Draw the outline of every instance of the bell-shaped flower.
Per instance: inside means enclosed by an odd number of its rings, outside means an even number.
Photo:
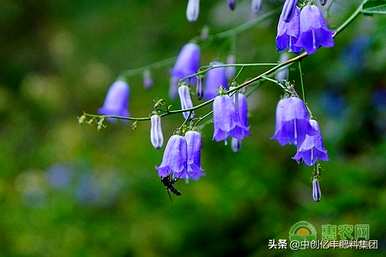
[[[279,19],[278,28],[277,27],[276,46],[279,52],[288,49],[293,52],[297,53],[301,51],[301,47],[296,46],[299,36],[299,26],[300,28],[299,21],[300,21],[299,16],[300,12],[299,8],[295,6],[292,17],[291,18],[287,23],[284,18],[284,13],[282,13]]]
[[[107,94],[103,105],[98,111],[99,114],[106,115],[128,116],[128,109],[129,91],[129,87],[127,83],[121,80],[117,80],[117,81],[113,83],[109,89]]]
[[[182,110],[189,109],[193,107],[192,99],[191,98],[189,86],[183,85],[178,88],[178,92],[180,100],[181,108]],[[192,118],[194,117],[194,112],[192,111],[186,111],[188,112],[183,112],[183,115],[185,119]]]
[[[298,146],[296,155],[292,158],[298,162],[303,161],[307,166],[313,166],[316,162],[321,161],[328,161],[328,154],[323,144],[322,136],[320,130],[318,123],[314,120],[310,120],[311,126],[315,129],[316,133],[313,136],[307,135],[302,143]]]
[[[316,202],[320,201],[321,197],[321,192],[319,180],[317,178],[313,178],[312,183],[312,196],[314,201]]]
[[[202,142],[201,135],[199,132],[195,131],[190,131],[186,132],[185,137],[187,144],[187,173],[181,176],[180,178],[190,179],[194,180],[198,180],[202,175],[203,177],[203,170],[201,167],[201,154]]]
[[[245,95],[241,93],[235,93],[233,96],[233,100],[235,107],[237,118],[235,121],[235,127],[232,131],[232,136],[238,140],[242,140],[246,137],[250,135],[248,116],[248,104],[247,99]]]
[[[213,98],[218,95],[219,88],[223,88],[228,89],[228,83],[226,75],[226,71],[225,67],[214,67],[217,65],[223,65],[223,63],[217,62],[212,62],[210,65],[215,68],[210,69],[207,73],[206,81],[205,85],[204,98],[208,100]]]
[[[151,116],[151,123],[150,136],[151,142],[154,148],[156,149],[160,149],[163,145],[163,141],[164,141],[161,123],[161,118],[159,115],[155,114]]]
[[[251,10],[252,14],[257,15],[258,13],[261,9],[262,5],[262,0],[252,0],[251,3]]]
[[[170,97],[175,98],[177,93],[177,84],[180,79],[187,76],[197,73],[199,69],[200,65],[200,49],[198,45],[194,43],[187,43],[181,50],[178,56],[175,64],[171,72],[171,76],[172,76],[170,84],[170,89],[169,91]],[[196,80],[195,77],[185,81],[189,83],[195,84]]]
[[[238,129],[235,129],[237,124],[239,123],[239,119],[238,114],[234,105],[232,98],[227,95],[220,95],[215,98],[213,104],[213,116],[214,130],[213,139],[218,142],[221,141],[226,140],[229,136],[238,138],[240,135]]]
[[[275,132],[272,139],[278,141],[282,145],[290,144],[294,144],[298,146],[302,143],[307,135],[314,136],[317,132],[310,123],[310,115],[308,110],[305,104],[300,98],[296,97],[288,97],[280,100],[277,106],[276,111],[276,124]]]
[[[284,3],[281,15],[281,19],[282,18],[284,22],[290,22],[290,21],[296,13],[297,5],[298,0],[285,0],[285,3]]]
[[[187,146],[186,139],[179,135],[174,135],[170,137],[170,138],[165,148],[163,158],[160,166],[157,167],[158,175],[162,178],[171,175],[176,178],[180,177],[187,172]]]
[[[227,0],[228,7],[232,10],[234,10],[236,6],[236,0]]]
[[[300,14],[300,31],[298,40],[295,46],[300,48],[304,48],[308,54],[313,54],[318,48],[323,47],[333,47],[334,45],[333,33],[327,26],[326,20],[324,18],[322,13],[319,8],[315,5],[306,5],[302,10]]]
[[[200,4],[200,0],[188,0],[188,2],[186,12],[186,16],[188,21],[193,22],[197,20],[199,15]]]

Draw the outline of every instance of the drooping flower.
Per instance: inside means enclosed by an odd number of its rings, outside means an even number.
[[[178,88],[178,91],[180,100],[181,108],[182,110],[189,109],[193,107],[192,99],[191,98],[189,86],[183,85]],[[192,118],[194,117],[194,112],[192,111],[186,111],[188,112],[183,112],[183,115],[185,119]]]
[[[188,0],[188,2],[186,12],[186,16],[188,21],[192,22],[196,21],[199,15],[200,0]]]
[[[317,178],[313,178],[312,183],[312,194],[313,200],[317,202],[320,201],[321,197],[321,192],[319,180]]]
[[[302,143],[307,135],[314,136],[317,132],[310,123],[310,115],[305,104],[300,98],[296,97],[288,97],[280,100],[277,106],[276,111],[276,124],[275,133],[271,139],[278,141],[282,145],[290,144],[294,144],[298,146]]]
[[[174,135],[170,137],[170,138],[166,146],[161,164],[161,165],[157,167],[158,175],[162,178],[171,175],[176,178],[180,177],[187,172],[187,143],[185,138],[179,135]]]
[[[300,48],[304,48],[308,54],[313,54],[317,49],[321,47],[325,47],[329,48],[334,46],[333,33],[328,27],[322,13],[317,6],[313,5],[306,5],[302,10],[300,14],[300,32],[298,40],[295,46]]]
[[[239,121],[239,118],[235,107],[231,97],[227,95],[220,95],[215,98],[213,104],[213,116],[214,130],[213,139],[218,142],[221,141],[226,140],[229,136],[234,137],[239,137],[240,133],[237,131],[235,131],[236,126]]]
[[[109,89],[107,94],[103,105],[98,111],[99,114],[106,115],[128,116],[128,107],[129,91],[129,87],[127,83],[121,80],[117,80],[117,81],[113,83]]]
[[[210,65],[215,68],[210,69],[207,73],[205,89],[204,94],[204,98],[208,100],[213,98],[218,95],[218,92],[221,87],[227,89],[228,89],[228,84],[225,69],[224,67],[214,67],[217,65],[223,65],[223,63],[219,62],[212,62]]]
[[[228,6],[231,10],[234,10],[236,6],[236,0],[227,0]]]
[[[322,136],[320,130],[318,123],[314,120],[310,120],[310,123],[316,132],[313,136],[307,135],[302,143],[298,147],[296,155],[292,158],[299,163],[302,161],[307,165],[310,166],[314,165],[317,161],[328,161],[328,154],[323,144]]]
[[[234,66],[228,66],[225,71],[227,79],[229,80],[230,79],[233,77],[236,71],[236,67]],[[227,60],[227,64],[229,64],[231,65],[236,63],[236,58],[234,54],[230,54],[229,56],[228,54]]]
[[[155,114],[151,116],[151,125],[150,136],[151,142],[154,148],[156,149],[160,149],[163,145],[164,138],[163,137],[161,122],[161,118],[159,115]]]
[[[281,14],[281,18],[282,18],[284,22],[290,22],[295,14],[296,13],[297,5],[297,0],[286,0],[283,6],[282,12]]]
[[[195,131],[190,131],[186,132],[185,137],[187,144],[187,174],[183,175],[180,178],[190,179],[197,180],[202,176],[203,176],[203,170],[201,167],[201,150],[202,144],[201,135],[199,132]]]
[[[296,46],[299,36],[299,30],[300,12],[299,8],[295,6],[292,17],[291,18],[288,22],[285,21],[283,11],[282,13],[279,20],[277,31],[276,42],[276,46],[279,52],[288,49],[293,52],[297,53],[301,51],[301,47]]]
[[[146,69],[143,73],[143,80],[144,88],[146,89],[150,89],[153,85],[153,81],[150,70],[148,69]]]
[[[245,95],[241,93],[237,93],[233,95],[233,100],[235,107],[237,118],[235,121],[235,127],[233,131],[232,130],[233,137],[234,137],[239,140],[243,140],[246,137],[250,135],[248,116],[248,104],[247,99]]]
[[[277,81],[283,81],[288,80],[289,72],[289,71],[288,67],[282,67],[284,68],[280,68],[276,73],[275,77]],[[283,53],[281,53],[279,61],[281,63],[286,62],[288,59],[289,58],[287,53],[285,52]]]
[[[251,3],[251,10],[252,14],[256,15],[261,10],[262,4],[262,0],[252,0]]]
[[[187,43],[181,50],[178,56],[175,64],[171,72],[172,78],[171,76],[170,88],[169,93],[171,98],[175,98],[177,93],[177,85],[178,81],[182,78],[193,74],[197,72],[200,66],[200,49],[198,45],[193,43]],[[190,78],[192,79],[187,80],[188,83],[195,84],[195,78]]]
[[[232,138],[231,144],[231,148],[233,152],[239,152],[241,147],[241,140],[235,139],[237,138]]]

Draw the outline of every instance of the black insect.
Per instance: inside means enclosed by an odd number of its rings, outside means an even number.
[[[175,182],[176,184],[177,179],[173,178],[169,175],[161,179],[162,184],[164,185],[166,189],[170,199],[171,199],[171,197],[170,192],[177,196],[180,196],[181,194],[181,192],[177,190],[174,186]]]

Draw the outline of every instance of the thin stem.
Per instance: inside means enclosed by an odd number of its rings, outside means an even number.
[[[356,19],[356,18],[361,12],[363,8],[363,5],[369,0],[363,0],[362,2],[352,15],[347,19],[346,20],[343,24],[336,29],[333,36],[335,37],[338,34],[342,31]]]
[[[305,93],[303,78],[302,68],[301,63],[301,61],[298,62],[298,67],[300,79],[302,94],[303,101],[306,102]]]
[[[276,14],[280,10],[276,9],[267,13],[253,20],[244,23],[234,28],[221,32],[209,35],[207,39],[201,39],[201,36],[196,36],[189,41],[194,41],[198,43],[205,41],[211,41],[216,39],[220,39],[230,37],[234,37],[239,34],[254,27],[258,23],[267,19]],[[154,63],[137,68],[124,71],[117,77],[121,77],[125,78],[142,73],[145,69],[152,69],[161,68],[167,66],[171,64],[176,60],[177,56],[174,56]]]
[[[228,67],[242,67],[242,70],[244,67],[248,67],[267,66],[274,66],[278,64],[279,63],[246,63],[242,64],[219,64],[202,66],[200,71],[197,72],[186,76],[179,79],[179,82],[182,82],[187,80],[191,78],[193,78],[206,73],[210,70],[217,68]]]

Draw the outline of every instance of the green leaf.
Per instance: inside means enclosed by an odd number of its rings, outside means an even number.
[[[386,14],[386,0],[369,0],[364,4],[362,9],[362,13],[371,15],[374,14]]]

